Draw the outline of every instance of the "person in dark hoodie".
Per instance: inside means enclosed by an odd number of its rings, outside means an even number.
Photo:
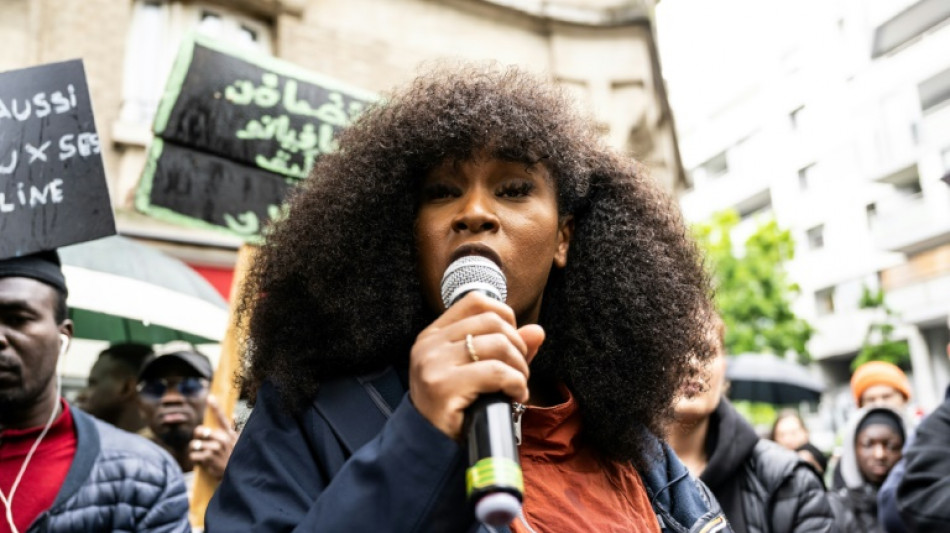
[[[724,396],[725,383],[724,324],[716,315],[708,338],[717,353],[700,376],[682,386],[680,399],[674,404],[675,419],[668,441],[690,472],[708,486],[719,501],[735,532],[819,532],[836,531],[834,516],[822,483],[814,469],[795,453],[769,440],[759,438],[750,424],[743,419]]]
[[[854,412],[845,431],[843,450],[839,466],[845,486],[831,493],[830,500],[846,532],[877,533],[886,531],[878,518],[878,491],[892,469],[902,456],[902,450],[908,431],[906,422],[898,412],[888,407],[870,407]]]

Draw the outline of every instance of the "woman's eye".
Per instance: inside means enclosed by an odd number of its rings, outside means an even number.
[[[422,191],[423,199],[428,201],[444,199],[459,196],[460,192],[457,188],[441,183],[433,183],[425,186]]]
[[[523,181],[521,182],[509,183],[501,187],[497,194],[499,197],[510,198],[520,198],[529,195],[536,185],[529,181]]]

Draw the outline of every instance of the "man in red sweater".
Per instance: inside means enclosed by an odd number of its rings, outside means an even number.
[[[56,368],[72,337],[73,325],[67,317],[65,282],[56,252],[43,253],[0,261],[0,514],[0,533],[28,531],[69,532],[115,530],[144,531],[187,531],[187,502],[180,473],[169,456],[144,439],[119,430],[70,407],[61,396]]]

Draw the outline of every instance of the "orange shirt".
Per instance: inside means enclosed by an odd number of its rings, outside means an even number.
[[[523,513],[527,522],[536,533],[559,533],[579,531],[616,532],[660,532],[659,525],[639,474],[631,464],[602,460],[596,457],[594,451],[580,442],[581,417],[575,400],[565,386],[561,391],[567,398],[567,402],[548,408],[528,407],[522,417],[522,442],[519,452],[525,483]],[[529,533],[517,518],[510,527],[516,533]]]

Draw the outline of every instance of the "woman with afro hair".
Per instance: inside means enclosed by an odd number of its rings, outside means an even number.
[[[662,440],[678,385],[691,374],[692,361],[708,357],[705,334],[709,290],[698,253],[675,205],[636,162],[610,151],[555,87],[513,68],[468,65],[434,69],[368,110],[339,138],[339,151],[323,156],[289,203],[288,217],[273,226],[250,274],[241,309],[249,321],[245,381],[255,406],[206,515],[207,531],[604,531],[729,531],[717,502],[688,472]],[[528,405],[521,419],[522,440],[519,450],[525,486],[523,512],[508,526],[493,528],[477,523],[465,495],[466,444],[461,436],[465,410],[479,395],[499,392]],[[473,291],[446,310],[440,296],[440,280],[448,264],[467,254],[482,256],[497,264],[508,281],[506,304]]]

